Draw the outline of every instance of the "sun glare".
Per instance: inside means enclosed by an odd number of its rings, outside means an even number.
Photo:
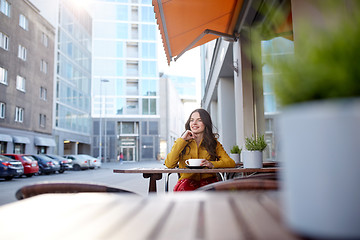
[[[91,2],[91,0],[72,0],[71,3],[73,3],[76,7],[83,8],[88,8]]]

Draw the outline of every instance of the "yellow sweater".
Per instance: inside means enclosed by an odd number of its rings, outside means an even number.
[[[210,157],[206,149],[201,146],[201,143],[199,149],[195,140],[186,141],[182,138],[178,138],[175,142],[170,153],[167,156],[165,160],[165,165],[169,168],[175,168],[178,164],[179,168],[186,168],[185,160],[193,158],[202,159],[209,159]],[[217,141],[216,153],[219,158],[219,161],[211,161],[215,168],[226,168],[235,167],[235,163],[228,155],[224,149],[220,142]],[[180,175],[179,180],[187,178],[198,180],[216,176],[216,174],[195,174],[185,173]],[[179,155],[185,147],[189,143],[190,148],[190,152],[186,152],[182,159],[179,158]]]

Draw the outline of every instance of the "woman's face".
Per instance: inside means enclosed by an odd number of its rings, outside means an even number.
[[[204,123],[203,123],[199,113],[197,112],[195,112],[191,115],[190,120],[190,130],[194,133],[196,134],[204,132],[205,128],[205,127]]]

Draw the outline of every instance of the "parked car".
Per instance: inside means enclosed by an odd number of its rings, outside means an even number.
[[[63,173],[66,170],[72,170],[73,168],[72,164],[72,160],[71,159],[67,159],[61,156],[53,154],[46,154],[44,155],[48,157],[56,160],[59,161],[60,165],[60,168],[59,173]]]
[[[44,155],[40,154],[41,155],[30,155],[38,162],[39,166],[39,170],[38,174],[40,175],[44,173],[47,174],[55,173],[55,172],[60,170],[60,165],[58,161],[54,159],[48,157]]]
[[[72,161],[73,166],[73,170],[77,171],[87,169],[91,168],[90,167],[90,161],[86,158],[82,156],[78,155],[64,155],[64,158],[69,159],[73,160]]]
[[[38,163],[31,155],[25,154],[1,154],[8,157],[14,160],[20,161],[22,164],[24,169],[24,173],[23,174],[27,177],[31,177],[39,171],[39,167]]]
[[[0,177],[5,179],[6,180],[10,180],[14,177],[17,176],[21,176],[24,172],[24,168],[21,162],[12,159],[2,155],[0,155]]]
[[[81,154],[77,155],[85,158],[89,160],[90,162],[90,169],[99,168],[101,167],[101,163],[100,159],[93,157],[89,155],[83,154]]]

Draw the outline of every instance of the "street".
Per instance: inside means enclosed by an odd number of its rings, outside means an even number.
[[[4,179],[0,179],[0,206],[9,203],[16,201],[15,194],[17,190],[23,186],[33,184],[40,182],[52,182],[71,181],[91,183],[101,184],[113,187],[120,188],[134,192],[142,196],[147,196],[148,194],[149,179],[144,179],[142,174],[123,174],[113,173],[113,169],[124,169],[142,167],[150,168],[163,167],[163,162],[157,161],[153,161],[149,162],[125,162],[122,164],[118,163],[103,163],[101,168],[78,171],[66,171],[62,174],[56,173],[57,174],[35,176],[28,178],[24,176],[20,178],[15,178],[10,181],[5,181]],[[162,179],[157,181],[157,189],[159,194],[163,194],[165,191],[165,174]],[[171,192],[177,180],[177,176],[172,173],[170,180],[169,190]]]

